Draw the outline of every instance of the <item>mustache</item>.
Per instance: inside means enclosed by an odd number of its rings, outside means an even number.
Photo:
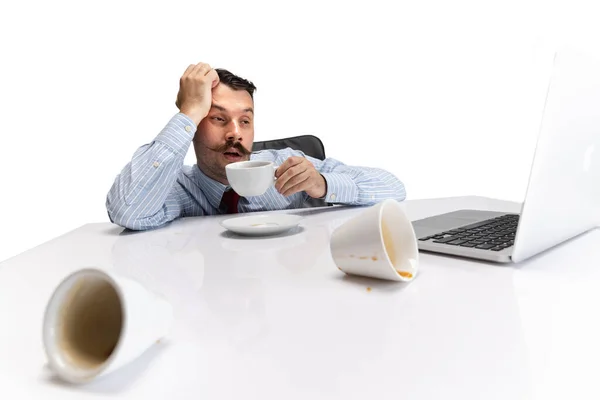
[[[241,155],[250,155],[251,151],[247,150],[240,142],[227,141],[226,143],[220,146],[213,148],[208,148],[211,150],[218,152],[224,152],[229,149],[232,148],[236,149]]]

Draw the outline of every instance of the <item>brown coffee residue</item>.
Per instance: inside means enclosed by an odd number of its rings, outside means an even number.
[[[375,256],[373,256],[370,258],[374,261],[377,261],[379,259]]]
[[[371,287],[367,287],[367,292],[371,292],[372,290],[372,288]]]
[[[398,274],[403,277],[407,278],[411,278],[413,277],[412,273],[404,271],[397,271]]]
[[[365,256],[361,256],[360,258],[359,256],[359,259],[364,260],[368,259],[370,257]]]
[[[107,360],[110,357],[116,347],[116,343],[112,346],[111,346],[104,351],[104,356]]]
[[[123,326],[123,317],[120,298],[112,284],[102,278],[91,277],[81,279],[74,284],[62,308],[60,316],[60,331],[57,343],[65,357],[66,362],[72,367],[80,369],[93,369],[98,367],[108,360],[118,344]]]

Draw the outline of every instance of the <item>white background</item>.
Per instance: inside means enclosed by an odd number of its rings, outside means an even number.
[[[524,194],[542,108],[552,51],[556,43],[567,40],[591,51],[600,33],[592,2],[560,1],[373,1],[364,2],[168,1],[36,1],[2,2],[0,6],[0,184],[0,261],[89,222],[107,222],[104,199],[113,181],[138,146],[150,142],[174,114],[179,77],[190,63],[207,62],[247,78],[256,83],[256,141],[312,132],[323,139],[328,155],[349,164],[383,167],[393,172],[406,184],[409,199],[475,194],[520,201]],[[191,148],[186,163],[195,162]]]

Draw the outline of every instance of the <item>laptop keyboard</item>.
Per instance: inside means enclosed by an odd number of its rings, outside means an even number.
[[[494,251],[499,251],[509,247],[513,246],[519,218],[519,214],[507,214],[501,216],[447,231],[434,235],[421,238],[418,241],[429,241],[436,243]]]

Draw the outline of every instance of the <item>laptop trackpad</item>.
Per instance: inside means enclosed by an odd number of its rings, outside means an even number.
[[[499,212],[476,210],[460,210],[457,211],[430,217],[412,222],[417,237],[429,236],[440,232],[479,222],[491,218],[504,214]]]

